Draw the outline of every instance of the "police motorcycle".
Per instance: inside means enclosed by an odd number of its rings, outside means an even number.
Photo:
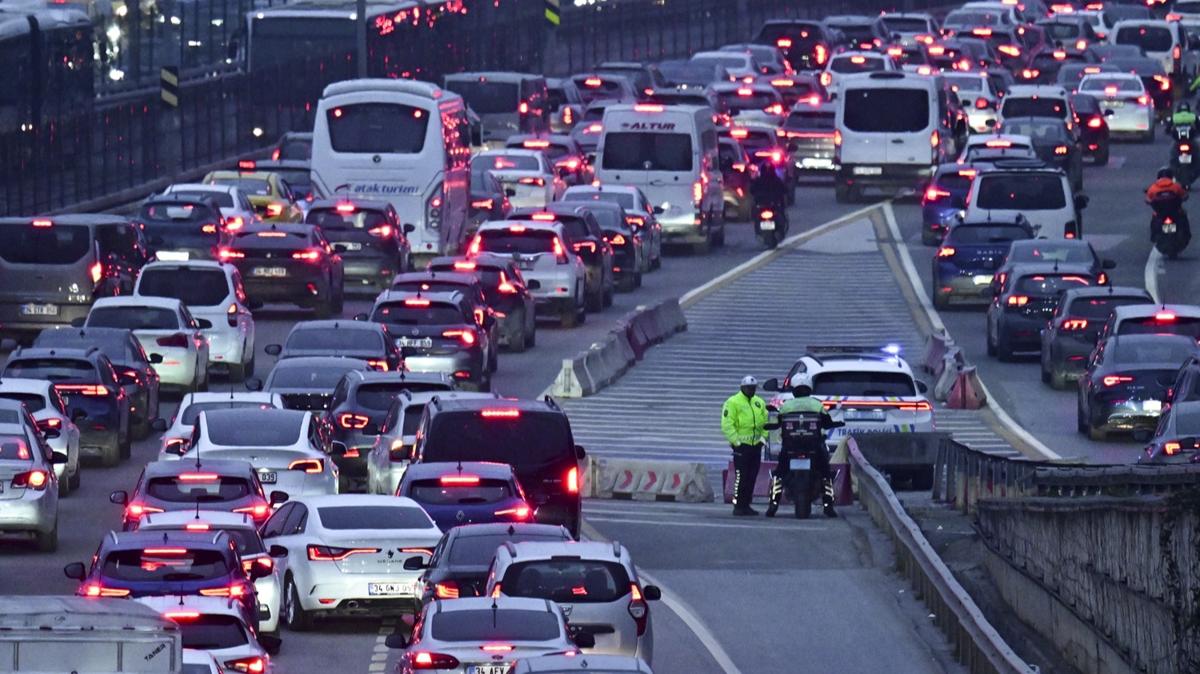
[[[1190,228],[1181,198],[1176,195],[1164,193],[1149,202],[1153,212],[1151,223],[1151,238],[1154,245],[1162,255],[1174,259],[1190,244]]]
[[[1170,160],[1170,165],[1175,174],[1175,178],[1180,184],[1190,188],[1197,178],[1197,173],[1200,168],[1200,162],[1196,161],[1196,149],[1193,140],[1193,130],[1191,126],[1180,126],[1172,128],[1174,138]]]

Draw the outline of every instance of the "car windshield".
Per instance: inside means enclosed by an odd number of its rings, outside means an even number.
[[[50,226],[18,225],[0,225],[0,258],[7,262],[15,264],[53,265],[71,264],[78,261],[91,250],[91,237],[87,227],[79,225],[62,225],[54,224]]]
[[[236,447],[284,447],[294,445],[299,441],[302,428],[303,415],[288,414],[281,416],[269,415],[255,415],[252,423],[236,423],[242,415],[236,412],[229,414],[217,412],[206,415],[210,422],[206,425],[210,442],[214,445]]]
[[[1066,315],[1104,322],[1116,307],[1150,303],[1149,298],[1138,297],[1102,296],[1096,297],[1077,298],[1069,305]]]
[[[1169,52],[1173,46],[1173,37],[1170,29],[1162,26],[1146,25],[1123,26],[1116,32],[1115,43],[1120,44],[1126,44],[1139,46],[1146,52]]]
[[[361,351],[382,352],[384,347],[382,336],[374,330],[358,329],[346,329],[314,327],[309,328],[293,330],[285,342],[285,349],[290,350],[351,351]]]
[[[175,476],[153,477],[147,481],[146,496],[157,500],[174,503],[208,503],[238,500],[252,495],[256,491],[248,478],[233,476],[223,476],[198,470],[188,472]]]
[[[516,253],[527,255],[554,252],[557,238],[556,234],[551,231],[538,229],[528,229],[518,225],[505,228],[486,229],[479,232],[480,246],[480,251],[508,255]]]
[[[840,372],[835,371],[816,374],[813,378],[813,394],[820,396],[881,397],[889,396],[910,397],[917,395],[916,387],[910,375],[898,372],[860,372],[848,371]]]
[[[478,115],[493,114],[514,114],[518,113],[519,97],[519,85],[514,82],[487,81],[486,78],[481,78],[468,80],[460,79],[448,79],[445,84],[446,88],[462,96],[468,106]]]
[[[960,245],[977,245],[1006,243],[1014,240],[1030,238],[1030,233],[1022,227],[1014,225],[959,225],[951,229],[947,235],[947,242]]]
[[[924,89],[888,88],[854,88],[844,93],[844,124],[848,130],[859,132],[914,132],[924,130],[931,124],[929,95]]]
[[[447,390],[446,385],[430,382],[415,382],[395,381],[395,382],[363,384],[359,386],[355,394],[355,398],[358,405],[371,410],[384,411],[388,410],[397,395],[406,390],[415,393],[430,391]]]
[[[1014,210],[1018,211],[1037,210],[1056,210],[1065,208],[1067,204],[1066,190],[1061,176],[1057,174],[1032,174],[1024,175],[983,176],[979,187],[976,204],[979,209]]]
[[[100,572],[103,577],[128,582],[176,582],[214,580],[229,575],[231,570],[223,553],[217,550],[201,549],[191,549],[168,542],[140,549],[114,550],[104,556]]]
[[[234,648],[247,645],[248,639],[244,626],[237,617],[230,615],[202,615],[196,618],[179,618],[178,622],[184,648],[207,650]]]
[[[220,305],[231,294],[229,282],[224,271],[215,269],[163,268],[153,268],[142,271],[138,285],[138,295],[178,299],[190,307],[204,307]]]
[[[1014,294],[1029,295],[1044,297],[1053,297],[1066,290],[1074,288],[1090,286],[1090,279],[1085,276],[1069,274],[1038,274],[1019,277],[1014,285]]]
[[[446,642],[502,642],[559,640],[562,636],[560,621],[557,614],[546,610],[488,609],[454,610],[437,612],[431,615],[430,635],[434,640]]]
[[[213,410],[244,409],[271,409],[273,405],[262,402],[256,402],[232,400],[228,401],[193,403],[183,409],[179,422],[186,426],[194,426],[201,412]]]
[[[180,329],[180,322],[174,310],[155,307],[121,306],[96,307],[91,310],[87,318],[87,327],[123,328],[133,330],[173,330]]]
[[[631,590],[631,581],[622,564],[615,562],[581,559],[556,558],[513,563],[506,571],[502,581],[503,593],[508,596],[539,598],[567,604],[613,602],[629,594]]]
[[[1151,316],[1121,320],[1117,330],[1117,335],[1136,334],[1183,334],[1200,340],[1200,318],[1180,316],[1167,312],[1159,312],[1163,317]]]
[[[63,381],[96,382],[100,380],[96,367],[87,361],[57,358],[31,358],[10,361],[4,371],[4,376],[18,378],[39,379],[51,381]]]
[[[5,461],[33,461],[33,455],[26,439],[19,436],[6,435],[0,437],[0,460]]]
[[[268,389],[308,389],[331,390],[348,371],[366,368],[360,366],[360,361],[349,362],[344,365],[317,365],[289,363],[288,359],[279,362],[269,376]]]
[[[419,154],[424,148],[430,113],[423,108],[397,103],[367,103],[363,102],[335,107],[325,111],[331,148],[335,153],[350,153]]]
[[[333,530],[358,530],[427,529],[433,526],[427,514],[419,508],[396,506],[326,506],[317,508],[322,528]]]
[[[1124,364],[1175,363],[1180,365],[1197,351],[1197,345],[1195,341],[1185,336],[1173,337],[1162,336],[1148,339],[1137,339],[1125,340],[1118,338],[1112,363]]]
[[[1053,262],[1091,265],[1096,262],[1096,258],[1090,246],[1085,243],[1081,245],[1068,242],[1058,243],[1046,240],[1018,244],[1013,246],[1006,261],[1010,263],[1027,262]]]
[[[474,505],[500,502],[515,495],[507,480],[491,479],[481,479],[474,476],[452,474],[449,480],[433,479],[414,481],[409,487],[407,495],[418,503],[432,505]]]
[[[670,133],[612,132],[605,135],[601,164],[604,168],[612,170],[663,171],[683,172],[692,170],[692,140],[690,135],[681,133]]]
[[[371,318],[373,321],[390,325],[451,325],[464,324],[468,322],[460,308],[456,305],[448,303],[423,301],[406,301],[383,304],[376,308]]]
[[[447,411],[436,415],[424,446],[422,462],[474,461],[493,461],[510,464],[517,468],[550,464],[574,456],[573,445],[566,417],[556,414],[535,413],[518,411],[515,415],[506,408],[496,411]]]
[[[1007,120],[1019,117],[1051,117],[1061,119],[1066,119],[1068,114],[1068,107],[1066,101],[1062,99],[1049,97],[1015,97],[1009,96],[1004,101],[1002,108],[1002,116]],[[1004,126],[1007,131],[1009,122],[1005,121]]]

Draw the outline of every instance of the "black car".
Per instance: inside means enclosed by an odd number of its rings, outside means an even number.
[[[766,21],[753,40],[754,43],[773,45],[781,49],[794,70],[801,71],[822,70],[832,54],[835,38],[834,31],[828,29],[819,21],[782,19]]]
[[[308,224],[287,224],[274,223],[249,225],[237,233],[229,244],[218,249],[218,261],[235,264],[242,276],[246,292],[251,301],[292,303],[315,309],[319,318],[328,318],[342,313],[344,295],[342,258],[333,249],[319,228]]]
[[[474,275],[480,280],[487,303],[498,323],[498,343],[512,351],[521,352],[536,344],[535,301],[516,262],[511,257],[482,253],[469,258],[463,257],[439,257],[429,261],[428,270],[434,272],[453,272]]]
[[[267,172],[279,174],[291,189],[294,197],[298,201],[313,202],[315,194],[311,179],[311,162],[309,158],[280,158],[282,159],[259,160],[247,165],[245,161],[239,162],[239,168]]]
[[[285,409],[313,411],[328,409],[335,388],[345,374],[354,370],[366,371],[371,367],[364,361],[358,359],[327,356],[311,356],[291,358],[278,361],[268,376],[263,388],[267,392],[280,394]]]
[[[449,272],[429,270],[421,272],[413,272],[397,277],[393,283],[392,290],[401,292],[420,293],[437,293],[456,292],[462,294],[472,305],[471,311],[476,321],[477,329],[486,340],[489,368],[493,371],[497,370],[500,326],[487,298],[481,279],[474,274],[455,271]]]
[[[272,151],[271,160],[311,160],[313,135],[311,132],[288,132],[283,134]]]
[[[612,248],[613,254],[612,270],[617,288],[625,292],[630,292],[642,285],[643,273],[650,268],[643,239],[629,223],[624,208],[614,202],[591,201],[582,203],[580,207],[591,213],[600,225],[604,240]]]
[[[1174,405],[1163,413],[1153,437],[1138,460],[1139,464],[1194,464],[1200,461],[1200,401],[1190,400]]]
[[[573,540],[570,532],[562,526],[526,523],[490,523],[457,526],[446,532],[435,549],[419,580],[422,605],[438,600],[481,596],[486,589],[488,572],[497,548],[506,544],[525,542],[561,542]]]
[[[1087,94],[1072,94],[1070,100],[1076,126],[1079,130],[1081,148],[1084,155],[1092,159],[1095,165],[1104,166],[1108,164],[1110,148],[1110,134],[1107,122],[1107,115],[1095,97]]]
[[[1086,370],[1088,358],[1096,346],[1102,329],[1113,309],[1120,306],[1155,303],[1148,292],[1140,288],[1111,286],[1068,289],[1061,295],[1057,306],[1041,336],[1041,379],[1055,389],[1065,389],[1068,382],[1077,380]]]
[[[986,336],[987,354],[1008,361],[1017,351],[1037,351],[1041,345],[1041,332],[1057,307],[1059,294],[1069,289],[1097,285],[1087,265],[1038,263],[1014,265],[1007,275],[988,307]]]
[[[1109,282],[1107,271],[1115,268],[1115,261],[1101,258],[1089,241],[1078,239],[1055,239],[1037,238],[1025,240],[1013,241],[1004,257],[1002,266],[997,270],[993,292],[998,292],[1000,286],[1013,266],[1021,264],[1060,263],[1075,265],[1086,265],[1090,275],[1096,279],[1096,286],[1107,286]]]
[[[587,310],[597,312],[612,304],[615,287],[612,269],[612,247],[603,240],[603,234],[595,217],[578,203],[566,202],[554,202],[543,208],[515,208],[508,216],[509,220],[557,221],[562,224],[569,243],[584,262],[586,270]]]
[[[1024,218],[1018,217],[1016,222],[959,222],[950,228],[932,261],[932,296],[935,307],[946,307],[952,302],[969,302],[987,304],[991,300],[994,274],[1003,261],[1010,245],[1017,241],[1033,239],[1035,232]]]
[[[388,291],[378,297],[368,319],[389,325],[404,356],[407,370],[419,372],[442,372],[452,376],[457,383],[473,390],[490,391],[493,372],[488,334],[495,322],[490,313],[484,316],[482,325],[478,324],[475,314],[476,305],[459,292],[432,292]]]
[[[478,461],[496,461],[512,465],[528,497],[536,507],[535,517],[538,522],[563,525],[577,538],[581,525],[580,462],[586,457],[583,448],[575,444],[567,415],[550,397],[543,400],[433,400],[427,407],[416,434],[414,462]]]
[[[921,198],[922,220],[922,242],[926,245],[939,245],[949,228],[958,221],[958,217],[966,205],[966,199],[973,181],[979,171],[972,165],[953,162],[938,165]]]
[[[1147,436],[1155,429],[1167,398],[1168,390],[1174,382],[1181,364],[1198,354],[1197,342],[1187,335],[1128,335],[1112,337],[1098,344],[1088,362],[1087,370],[1078,382],[1078,430],[1094,441],[1104,441],[1111,432],[1127,432]]]
[[[148,355],[130,330],[118,328],[63,328],[42,330],[34,341],[33,346],[39,348],[64,348],[85,350],[97,346],[109,359],[125,392],[131,411],[131,426],[134,439],[143,439],[149,436],[152,423],[159,417],[160,379],[152,365],[162,361],[161,354]]]
[[[471,238],[482,223],[491,220],[503,220],[511,210],[510,196],[514,196],[516,192],[514,188],[505,187],[492,171],[484,169],[480,163],[480,169],[471,171],[470,194],[470,207],[468,211],[468,223],[463,236],[465,240]]]
[[[340,198],[314,201],[305,218],[306,223],[318,226],[326,239],[343,259],[344,284],[351,290],[364,289],[374,292],[385,290],[395,275],[408,271],[411,267],[411,246],[405,235],[413,230],[413,224],[401,224],[399,216],[392,205],[385,201]]]
[[[1173,383],[1169,390],[1166,404],[1168,408],[1178,403],[1200,401],[1200,357],[1193,357],[1184,362],[1177,373]]]
[[[889,35],[880,16],[842,15],[827,16],[823,22],[826,28],[833,30],[836,36],[835,44],[850,49],[875,50],[881,47],[889,39]]]
[[[61,348],[31,348],[18,348],[12,353],[0,377],[10,377],[47,380],[51,382],[66,404],[70,416],[80,430],[80,457],[98,457],[104,467],[116,466],[121,459],[129,458],[131,449],[130,406],[116,371],[108,357],[96,346],[85,349]]]
[[[184,259],[215,259],[218,248],[229,238],[219,204],[212,198],[188,198],[172,195],[152,196],[143,204],[133,221],[143,230],[149,252],[165,260],[170,255]]]
[[[1063,120],[1047,117],[1027,117],[1007,118],[1003,122],[1003,133],[1028,136],[1031,140],[1038,158],[1048,165],[1060,168],[1067,174],[1075,191],[1081,190],[1083,186],[1082,155],[1078,141]]]
[[[281,359],[315,356],[334,356],[362,360],[373,369],[383,371],[394,371],[403,369],[403,358],[394,343],[394,338],[386,326],[376,323],[347,320],[301,321],[294,325],[282,345],[274,344],[265,346],[265,352]]]
[[[141,230],[124,217],[105,214],[72,214],[47,217],[0,218],[0,277],[5,280],[0,286],[0,337],[27,341],[44,328],[69,325],[85,318],[96,298],[132,293],[139,269],[149,260]]]

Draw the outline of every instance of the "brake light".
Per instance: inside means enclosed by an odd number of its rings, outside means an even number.
[[[630,616],[635,620],[637,627],[637,634],[640,638],[645,633],[648,621],[648,607],[646,602],[643,597],[640,589],[636,583],[631,583],[631,599],[628,609]]]
[[[1125,383],[1130,383],[1135,380],[1132,376],[1120,375],[1109,375],[1102,378],[1103,386],[1110,387],[1116,386]]]
[[[693,183],[692,188],[692,193],[693,201],[698,204],[703,200],[703,196],[704,192],[702,183],[698,181]]]
[[[770,210],[763,210],[760,214],[760,219],[765,220],[770,220],[774,218],[774,212]]]
[[[172,335],[157,338],[155,343],[159,346],[169,348],[187,348],[189,344],[188,336],[183,333],[176,333]]]
[[[512,517],[517,520],[525,520],[531,515],[531,509],[526,505],[521,505],[496,511],[495,511],[494,515],[500,517]]]
[[[460,592],[456,582],[451,580],[435,583],[434,594],[437,599],[458,599],[460,596]]]
[[[617,233],[609,240],[610,244],[616,246],[624,246],[627,242],[626,238],[621,233]]]
[[[394,230],[391,225],[385,224],[386,225],[381,225],[368,230],[368,234],[381,238],[388,238],[392,236]]]
[[[206,224],[201,227],[202,233],[207,234],[212,234],[217,232],[217,226],[213,224]]]
[[[1191,146],[1187,143],[1181,143],[1178,149],[1180,152],[1187,153],[1191,151]]]
[[[276,203],[268,203],[265,208],[265,212],[268,217],[277,217],[281,215],[283,211],[283,205]]]
[[[48,219],[34,219],[31,223],[33,227],[38,228],[49,228],[53,226],[53,222]]]
[[[1174,322],[1176,319],[1176,315],[1171,312],[1159,312],[1155,314],[1154,319],[1159,322]]]
[[[89,597],[126,597],[130,595],[131,591],[127,589],[115,588],[106,588],[97,583],[89,583],[81,587],[79,592],[82,596]]]
[[[843,139],[840,130],[835,129],[833,138],[835,147],[841,147]]]
[[[956,249],[952,247],[948,246],[944,246],[939,249],[937,255],[940,258],[946,258],[953,257],[956,253]]]
[[[202,596],[228,597],[235,598],[246,596],[246,586],[240,583],[234,583],[228,586],[222,587],[203,589],[199,591]]]
[[[1054,154],[1057,156],[1066,156],[1069,152],[1069,147],[1065,145],[1059,145],[1054,148]]]
[[[506,644],[486,644],[480,647],[483,651],[491,653],[507,653],[513,651],[513,646]]]
[[[516,286],[509,282],[505,273],[502,269],[500,275],[500,281],[498,287],[498,291],[503,294],[514,294],[518,292]]]
[[[985,142],[985,147],[990,148],[1011,148],[1012,146],[1011,141],[1003,140],[990,140]]]
[[[664,106],[656,104],[635,104],[634,109],[638,112],[655,113],[664,111]]]
[[[302,470],[308,474],[317,474],[323,472],[324,467],[324,463],[322,459],[299,459],[291,462],[288,467],[289,470]]]
[[[47,470],[36,469],[16,474],[12,479],[12,488],[26,488],[38,491],[43,491],[50,480]]]
[[[594,78],[586,78],[584,81],[585,86],[590,87],[600,87],[603,83],[601,79],[592,77]]]
[[[230,668],[237,672],[241,672],[249,674],[260,674],[267,671],[267,664],[265,659],[260,656],[253,656],[227,661],[224,663],[226,667]]]
[[[784,37],[776,39],[776,46],[781,49],[788,49],[792,47],[793,41],[789,38]]]
[[[545,185],[545,180],[540,177],[523,177],[518,179],[518,183],[524,185],[532,185],[536,186],[541,187]]]
[[[409,298],[404,301],[405,306],[423,307],[427,307],[431,305],[431,301],[427,299],[417,298]]]
[[[1103,118],[1099,116],[1090,118],[1086,125],[1090,128],[1097,129],[1102,127],[1104,123]]]
[[[131,503],[126,507],[125,514],[126,521],[137,521],[142,516],[146,514],[161,513],[165,511],[163,509],[138,503]]]
[[[1015,58],[1020,56],[1021,52],[1020,48],[1014,45],[1002,45],[997,48],[999,52],[1007,56]]]
[[[470,329],[453,329],[446,330],[441,334],[445,338],[458,338],[464,346],[471,346],[475,344],[477,340],[475,332]]]
[[[237,169],[245,171],[252,171],[256,169],[256,160],[239,160],[237,163]]]
[[[451,655],[439,653],[422,652],[411,652],[406,655],[409,660],[410,667],[415,670],[432,670],[455,669],[460,668],[460,663],[458,659]]]
[[[217,256],[220,261],[225,262],[236,259],[243,259],[245,256],[244,252],[223,247],[218,249]]]
[[[972,34],[977,36],[984,37],[990,37],[993,33],[992,28],[980,27],[972,29]]]
[[[242,514],[248,514],[256,521],[265,521],[271,513],[271,508],[269,504],[263,503],[259,503],[251,506],[236,508],[231,512]]]
[[[1087,329],[1089,322],[1085,319],[1065,319],[1060,325],[1060,329],[1064,331],[1081,331]]]
[[[528,114],[530,109],[529,105],[527,101],[520,101],[518,108],[519,115],[524,115]]]
[[[352,413],[342,413],[337,418],[338,423],[343,429],[359,430],[365,428],[370,421],[369,417],[363,415]]]
[[[1007,304],[1010,306],[1023,306],[1027,305],[1030,299],[1028,296],[1020,295],[1016,295],[1008,297]]]
[[[322,252],[319,248],[311,248],[301,251],[296,251],[292,253],[292,259],[308,262],[316,262],[320,260]]]
[[[927,202],[932,202],[942,198],[950,198],[951,193],[936,186],[932,185],[927,188],[924,194],[924,200]]]
[[[367,359],[366,362],[373,370],[386,372],[390,370],[389,363],[384,359]]]
[[[63,392],[88,396],[107,396],[109,392],[106,386],[102,385],[57,384],[54,388],[60,392]]]
[[[342,561],[355,554],[371,554],[379,552],[379,548],[341,548],[328,546],[314,545],[307,545],[307,556],[310,561]]]
[[[566,264],[568,260],[564,247],[560,239],[556,236],[552,241],[553,253],[555,256],[557,264]]]
[[[502,583],[497,582],[493,588],[490,596],[494,599],[500,597],[502,593]]]
[[[579,493],[579,474],[577,466],[573,466],[566,472],[565,482],[566,488],[568,493],[573,494]]]
[[[1136,100],[1139,106],[1150,106],[1151,100],[1149,96],[1145,94],[1138,96]]]
[[[1169,77],[1160,75],[1154,75],[1153,79],[1158,82],[1160,90],[1165,92],[1170,90],[1171,86],[1171,81]]]
[[[210,482],[215,481],[220,478],[216,473],[183,473],[178,476],[178,479],[183,482]]]
[[[102,262],[96,262],[89,267],[89,274],[94,284],[99,283],[103,276],[104,268]]]
[[[189,620],[194,620],[200,618],[200,613],[196,611],[169,611],[162,614],[164,618],[174,621]]]
[[[512,419],[519,418],[521,413],[519,409],[515,408],[489,408],[481,411],[480,413],[483,418],[490,419]]]
[[[191,532],[204,532],[210,530],[210,524],[201,522],[199,523],[189,523],[185,526],[185,530]],[[249,564],[251,562],[245,562],[245,564]]]
[[[1172,441],[1164,443],[1163,449],[1165,454],[1169,456],[1175,455],[1179,453],[1181,449],[1181,443]]]
[[[823,65],[826,61],[828,57],[828,50],[823,44],[817,44],[814,48],[815,60],[818,65]]]
[[[57,429],[61,428],[62,423],[60,419],[54,418],[50,418],[48,419],[44,419],[37,422],[39,429],[44,431],[46,430]]]
[[[1176,45],[1172,51],[1172,55],[1173,59],[1177,61],[1181,59],[1182,52],[1180,45]]]

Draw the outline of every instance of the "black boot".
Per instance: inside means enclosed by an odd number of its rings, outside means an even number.
[[[770,492],[768,506],[765,513],[766,517],[774,517],[778,510],[780,503],[783,490],[783,483],[782,479],[773,475],[770,488]]]

